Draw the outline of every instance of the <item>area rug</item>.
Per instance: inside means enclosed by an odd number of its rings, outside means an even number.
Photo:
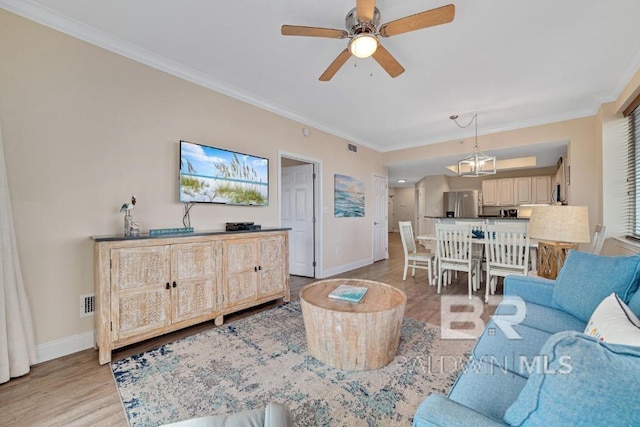
[[[235,412],[262,407],[271,401],[283,403],[291,410],[295,426],[409,426],[419,403],[431,393],[447,393],[467,359],[473,343],[460,340],[441,340],[438,327],[417,320],[405,318],[402,327],[398,355],[388,366],[372,371],[345,371],[329,367],[311,356],[308,351],[300,304],[294,302],[170,343],[156,349],[112,363],[112,369],[129,423],[133,426],[155,426],[195,417]]]

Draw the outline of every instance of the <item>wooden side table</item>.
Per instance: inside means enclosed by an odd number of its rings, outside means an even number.
[[[537,272],[538,276],[550,279],[556,279],[558,273],[563,264],[569,250],[573,250],[577,249],[577,244],[569,243],[539,241],[538,245]]]
[[[306,286],[299,292],[309,352],[320,361],[336,368],[348,370],[371,370],[380,368],[390,363],[396,355],[406,300],[406,294],[401,290],[386,284],[368,280],[346,279],[330,279],[316,282]],[[328,294],[341,284],[366,287],[368,290],[360,304],[328,298]]]

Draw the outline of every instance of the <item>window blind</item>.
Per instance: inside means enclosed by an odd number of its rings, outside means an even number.
[[[628,140],[627,161],[627,197],[625,209],[627,235],[640,240],[640,96],[638,96],[623,113],[627,118],[627,129],[626,131]]]

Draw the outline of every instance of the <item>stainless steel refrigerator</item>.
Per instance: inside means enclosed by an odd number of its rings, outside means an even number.
[[[458,191],[444,192],[443,209],[443,216],[448,217],[458,217],[473,218],[478,216],[479,212],[479,196],[477,190],[471,190],[467,191]]]

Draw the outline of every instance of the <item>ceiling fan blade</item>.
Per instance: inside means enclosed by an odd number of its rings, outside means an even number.
[[[314,37],[335,38],[339,39],[346,38],[349,34],[343,30],[315,27],[300,26],[286,25],[282,25],[281,30],[281,35],[292,36],[307,36]]]
[[[359,21],[372,21],[374,16],[375,0],[356,0],[356,14]]]
[[[372,56],[385,70],[393,79],[403,73],[405,70],[395,58],[379,43],[375,52]]]
[[[392,21],[381,26],[379,32],[382,37],[387,37],[425,28],[442,24],[448,23],[453,21],[455,14],[455,6],[451,4],[442,7],[422,12]]]
[[[348,49],[345,48],[336,58],[329,66],[319,78],[320,81],[329,81],[336,73],[345,63],[349,58],[351,54]]]

